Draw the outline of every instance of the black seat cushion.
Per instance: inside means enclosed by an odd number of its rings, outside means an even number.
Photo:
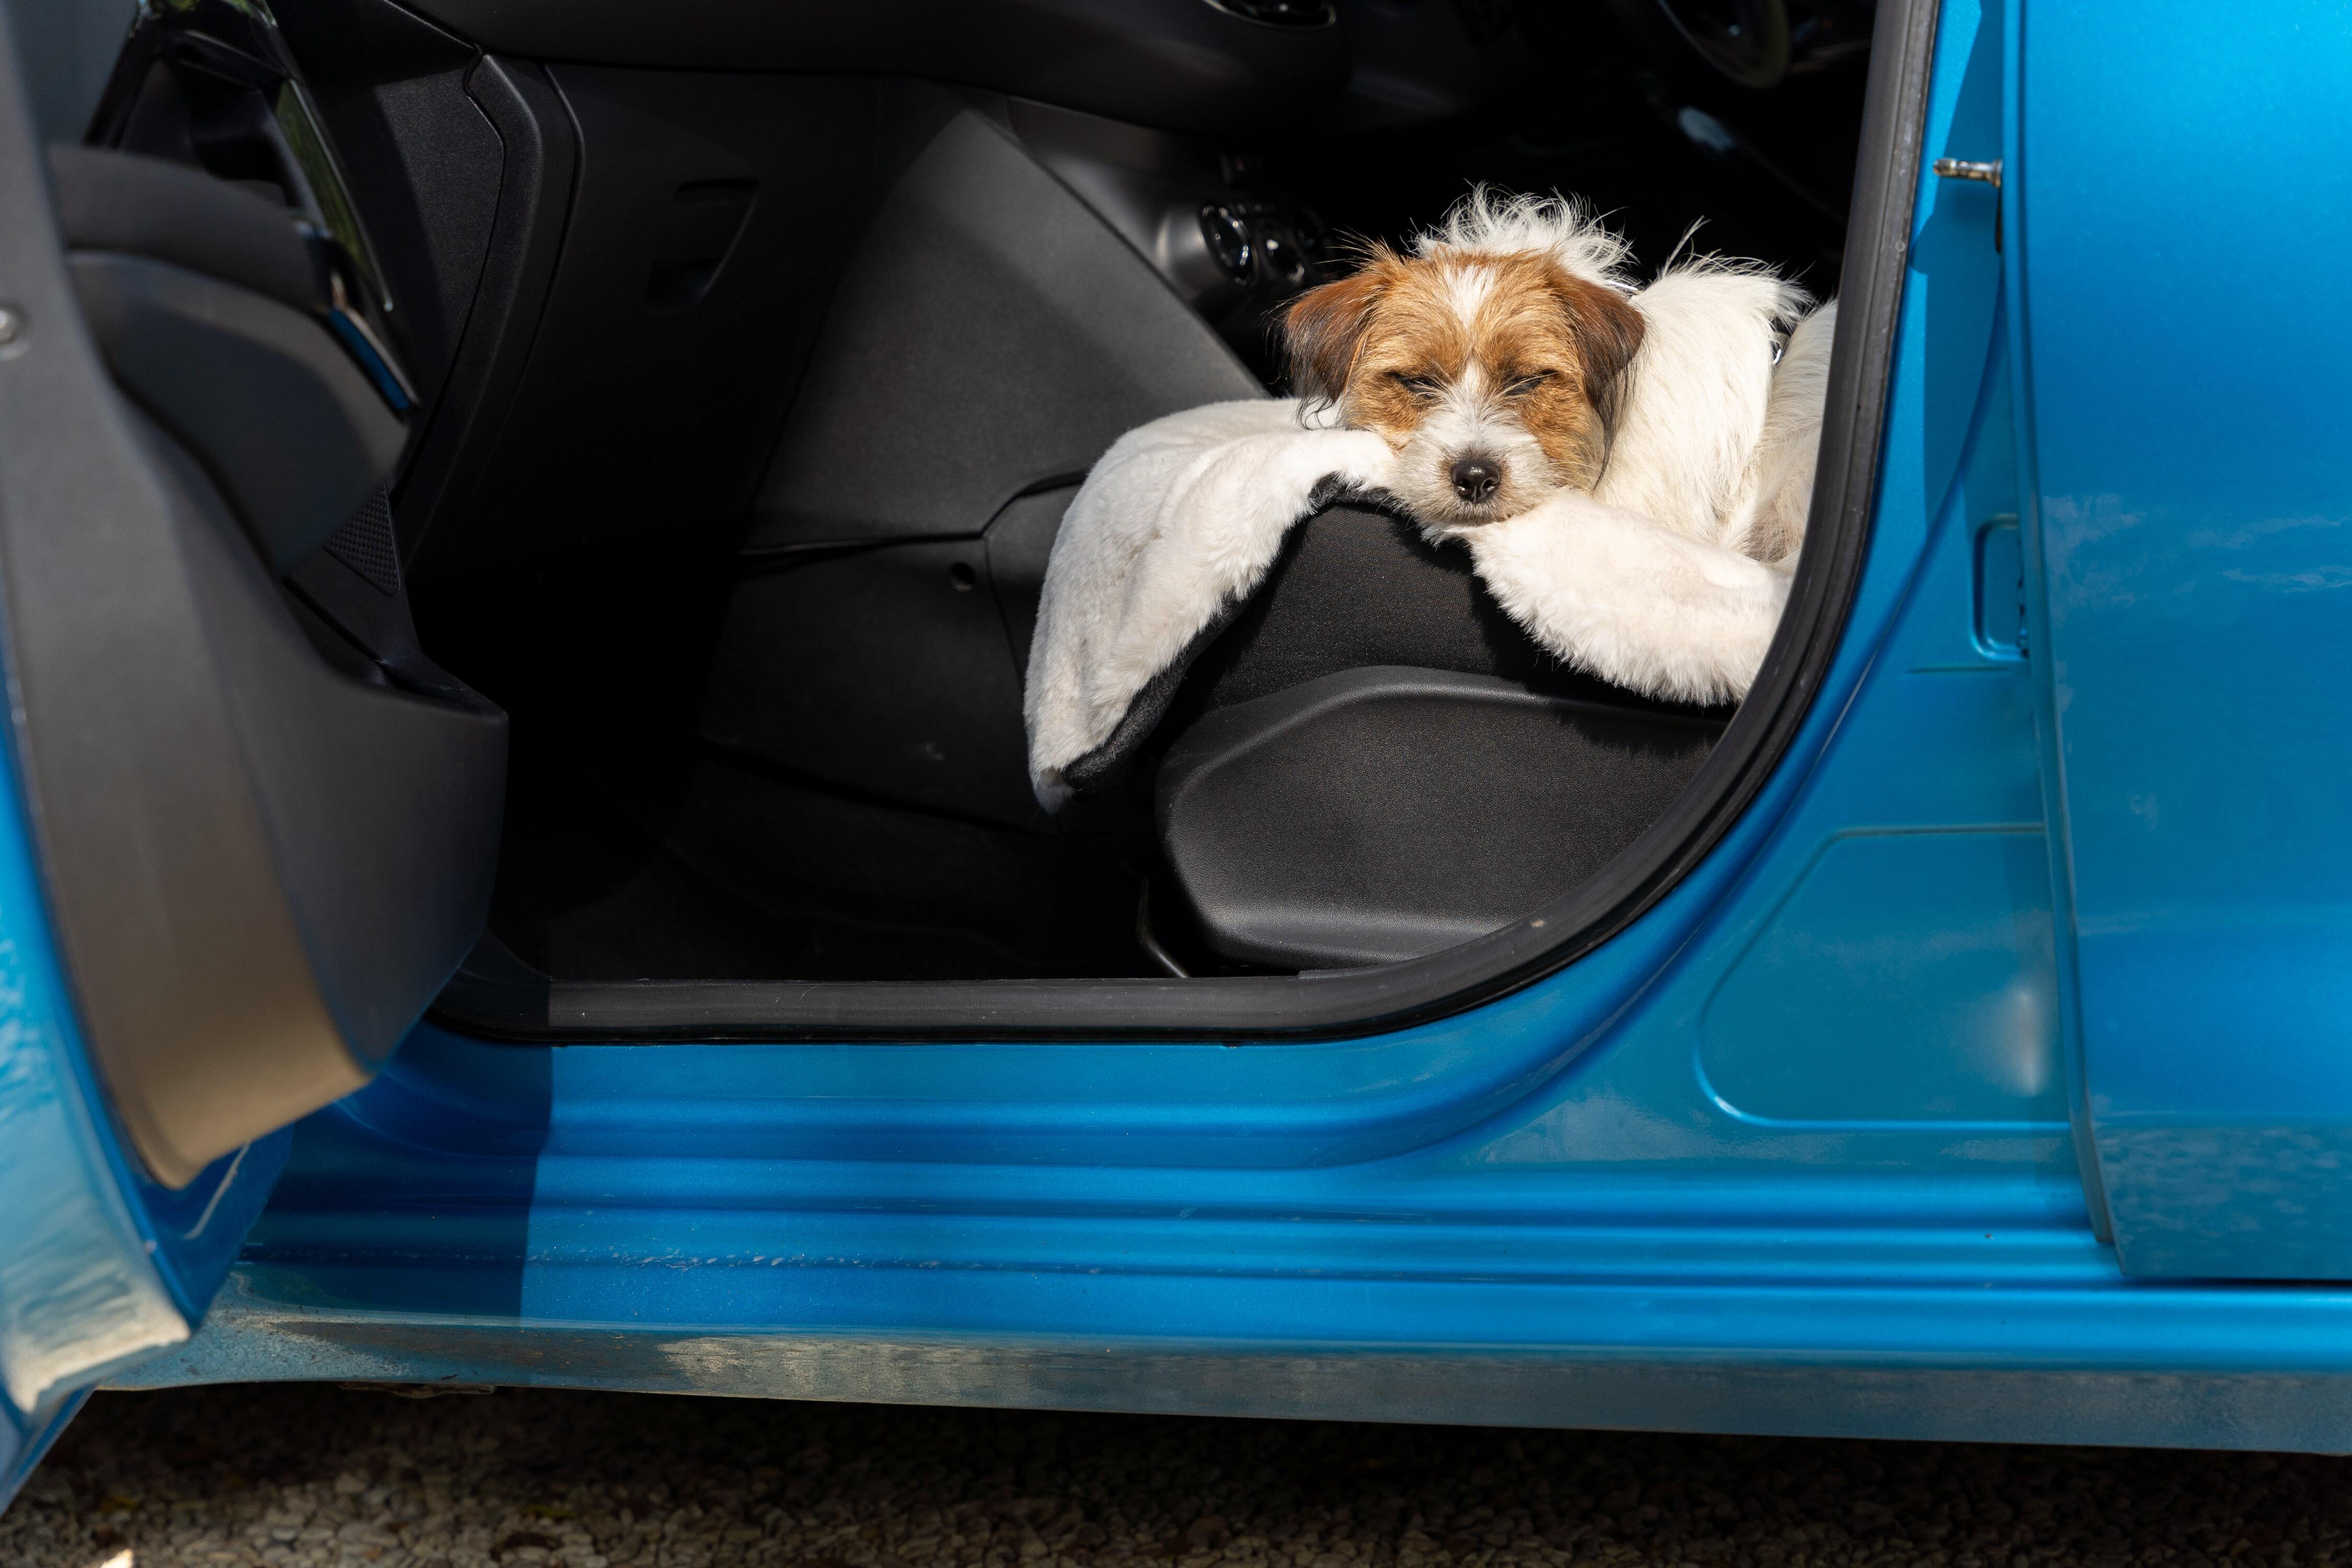
[[[1571,668],[1509,617],[1475,575],[1465,549],[1431,544],[1407,519],[1360,505],[1334,505],[1296,525],[1257,590],[1226,609],[1139,692],[1114,733],[1095,752],[1067,766],[1064,776],[1082,794],[1118,794],[1133,782],[1138,769],[1207,712],[1342,670],[1386,665],[1493,675],[1559,695],[1633,711],[1727,716],[1729,709],[1702,710],[1645,698]]]
[[[1466,548],[1433,544],[1407,519],[1349,504],[1329,508],[1295,528],[1265,582],[1194,658],[1171,710],[1171,731],[1211,709],[1248,700],[1342,670],[1388,664],[1496,676],[1582,700],[1649,711],[1696,711],[1643,697],[1570,668],[1509,616],[1474,574]]]
[[[1227,959],[1286,968],[1339,967],[1404,960],[1449,947],[1531,914],[1597,871],[1658,817],[1706,757],[1721,728],[1712,717],[1645,712],[1547,694],[1517,682],[1447,671],[1378,667],[1333,674],[1209,713],[1169,750],[1160,766],[1155,798],[1161,849],[1211,950]]]
[[[1287,968],[1333,967],[1402,960],[1442,949],[1531,913],[1597,871],[1654,821],[1704,761],[1731,711],[1656,702],[1570,668],[1509,618],[1472,572],[1466,550],[1430,544],[1409,521],[1360,506],[1336,506],[1298,525],[1260,589],[1196,647],[1144,752],[1160,752],[1154,808],[1163,853],[1211,950],[1228,960]]]

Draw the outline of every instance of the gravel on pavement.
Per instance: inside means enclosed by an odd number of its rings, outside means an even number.
[[[520,1390],[421,1400],[322,1386],[253,1385],[96,1396],[0,1523],[0,1568],[157,1568],[184,1564],[479,1568],[483,1565],[843,1568],[1614,1568],[1637,1564],[1929,1564],[1957,1568],[2352,1563],[2352,1460],[2293,1456],[1744,1438],[880,1407]]]

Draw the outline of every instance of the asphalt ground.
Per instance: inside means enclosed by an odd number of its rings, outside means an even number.
[[[2268,1455],[1769,1439],[960,1411],[526,1391],[414,1401],[372,1391],[268,1385],[96,1396],[0,1524],[0,1566],[159,1568],[168,1564],[563,1564],[566,1568],[755,1563],[793,1568],[1204,1568],[1234,1563],[1297,1568],[1810,1564],[2035,1568],[2054,1564],[2322,1564],[2352,1559],[2352,1460]]]

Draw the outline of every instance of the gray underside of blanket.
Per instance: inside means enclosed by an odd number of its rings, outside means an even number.
[[[1265,581],[1263,574],[1248,591],[1227,599],[1174,658],[1157,672],[1135,697],[1117,727],[1101,744],[1062,769],[1063,781],[1076,794],[1096,794],[1110,786],[1127,773],[1172,704],[1190,668],[1244,610]],[[1394,500],[1383,492],[1355,490],[1336,476],[1318,483],[1292,528],[1342,500],[1380,510],[1397,510]]]

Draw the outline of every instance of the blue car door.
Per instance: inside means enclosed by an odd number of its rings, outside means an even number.
[[[2035,492],[2030,497],[2046,758],[2077,986],[2070,1016],[2080,1104],[2121,1268],[2142,1277],[2352,1279],[2352,1068],[2346,1052],[2345,953],[2352,949],[2352,849],[2342,788],[2352,722],[2342,671],[2352,652],[2343,368],[2352,353],[2338,260],[2352,238],[2341,174],[2352,140],[2335,107],[2352,58],[2352,20],[2336,5],[2256,7],[2229,19],[2170,0],[2130,17],[2056,4],[2026,6],[2012,104],[2012,274]]]
[[[11,698],[0,801],[0,1496],[5,1496],[96,1380],[188,1337],[277,1175],[288,1122],[365,1082],[413,1023],[480,928],[497,836],[504,715],[418,659],[339,644],[312,623],[320,596],[372,591],[352,562],[382,521],[380,481],[407,437],[405,385],[379,330],[387,306],[304,93],[261,14],[234,47],[149,26],[112,78],[133,83],[175,49],[200,81],[212,151],[251,176],[241,184],[155,160],[80,148],[69,95],[54,90],[73,61],[21,59],[0,12],[0,653]],[[33,28],[32,41],[78,43],[73,28]],[[379,617],[404,615],[395,581]]]

